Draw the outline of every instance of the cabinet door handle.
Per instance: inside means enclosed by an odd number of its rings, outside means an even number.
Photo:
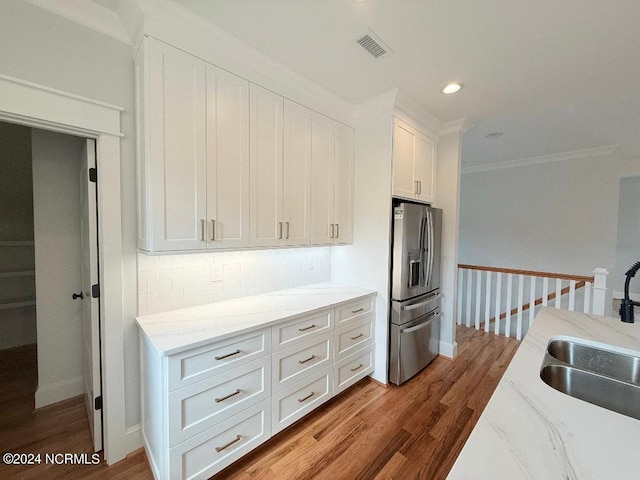
[[[313,355],[312,356],[304,360],[299,361],[299,364],[303,364],[315,359],[316,357],[317,356]]]
[[[363,364],[359,364],[357,367],[349,369],[353,372],[354,372],[358,370],[363,367]]]
[[[360,309],[352,310],[351,313],[353,314],[358,313],[364,310],[364,308],[358,308]]]
[[[289,239],[290,233],[290,227],[289,222],[286,222],[286,237],[284,238]]]
[[[354,337],[349,337],[352,339],[350,340],[355,340],[361,337],[363,337],[363,335],[365,334],[361,333],[360,334]]]
[[[215,447],[216,452],[220,452],[231,446],[241,440],[241,435],[237,435],[235,439],[224,445],[220,447]]]
[[[220,360],[236,355],[241,353],[241,351],[239,349],[231,353],[219,356],[214,356],[215,360]]]
[[[330,224],[330,238],[334,238],[334,224]]]
[[[417,180],[413,182],[416,184],[414,185],[415,193],[415,194],[419,194],[419,183]]]
[[[206,227],[206,223],[205,219],[202,219],[200,220],[201,224],[201,241],[206,241],[205,233]]]
[[[216,237],[215,225],[215,221],[213,218],[211,221],[212,228],[211,241],[215,241]]]
[[[281,239],[283,238],[283,222],[279,222],[279,225],[278,230],[279,228],[278,238]]]
[[[228,399],[232,397],[241,393],[241,391],[240,389],[236,389],[234,392],[223,397],[217,398],[214,399],[216,403],[219,403]]]
[[[311,392],[310,394],[302,398],[299,398],[298,401],[299,402],[301,403],[307,400],[315,395],[315,392]]]
[[[418,194],[421,194],[422,193],[421,188],[421,181],[418,181]]]
[[[300,332],[312,329],[316,327],[316,325],[314,324],[311,325],[307,327],[297,329],[300,331]]]
[[[339,224],[335,224],[336,226],[336,237],[334,238],[339,238]]]

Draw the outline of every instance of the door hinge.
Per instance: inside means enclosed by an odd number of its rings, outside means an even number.
[[[91,292],[92,298],[99,298],[100,296],[100,289],[99,284],[93,284],[91,288]]]
[[[95,183],[97,182],[97,169],[95,168],[89,168],[89,181]]]
[[[94,409],[97,410],[101,410],[103,405],[102,398],[102,396],[99,396],[94,399]]]

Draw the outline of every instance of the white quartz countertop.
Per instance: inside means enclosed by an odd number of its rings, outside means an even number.
[[[594,316],[544,307],[538,314],[532,327],[525,337],[448,476],[448,480],[510,480],[525,479],[546,480],[563,479],[590,480],[627,480],[640,478],[640,421],[566,395],[545,384],[540,378],[539,373],[548,341],[552,336],[563,335],[609,344],[640,352],[640,324],[626,324],[615,318]]]
[[[311,313],[330,306],[335,306],[374,294],[376,291],[330,282],[320,283],[188,308],[138,317],[136,319],[141,331],[161,355],[173,354],[242,333],[261,328],[301,315]]]

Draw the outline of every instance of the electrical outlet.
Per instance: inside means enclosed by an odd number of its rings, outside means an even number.
[[[211,281],[214,282],[218,282],[222,281],[222,274],[223,270],[221,265],[214,265],[212,268],[212,272]]]

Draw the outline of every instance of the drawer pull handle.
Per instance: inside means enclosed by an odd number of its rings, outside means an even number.
[[[215,447],[216,452],[220,452],[231,446],[241,440],[241,435],[237,435],[235,439],[224,445],[220,447]]]
[[[354,313],[352,314],[358,313],[364,310],[364,308],[360,308],[356,310],[352,310],[351,313]]]
[[[361,333],[360,334],[354,337],[349,337],[352,339],[350,340],[355,340],[363,336],[365,334]]]
[[[217,398],[214,399],[216,403],[219,403],[232,397],[241,393],[241,391],[240,389],[236,389],[235,392],[234,392],[223,397]]]
[[[316,326],[317,325],[313,324],[309,326],[304,328],[300,328],[298,329],[300,332],[312,329],[316,327]]]
[[[313,354],[312,356],[304,360],[299,361],[299,364],[303,364],[308,362],[316,358],[315,354],[314,356]]]
[[[311,392],[310,394],[302,398],[298,399],[299,400],[297,401],[301,403],[307,400],[315,395],[315,392]]]
[[[236,355],[241,353],[241,351],[239,350],[237,350],[233,352],[228,354],[219,356],[214,356],[215,360],[220,360]]]
[[[358,370],[363,367],[363,364],[359,364],[357,367],[353,368],[351,368],[351,371],[354,372]]]

